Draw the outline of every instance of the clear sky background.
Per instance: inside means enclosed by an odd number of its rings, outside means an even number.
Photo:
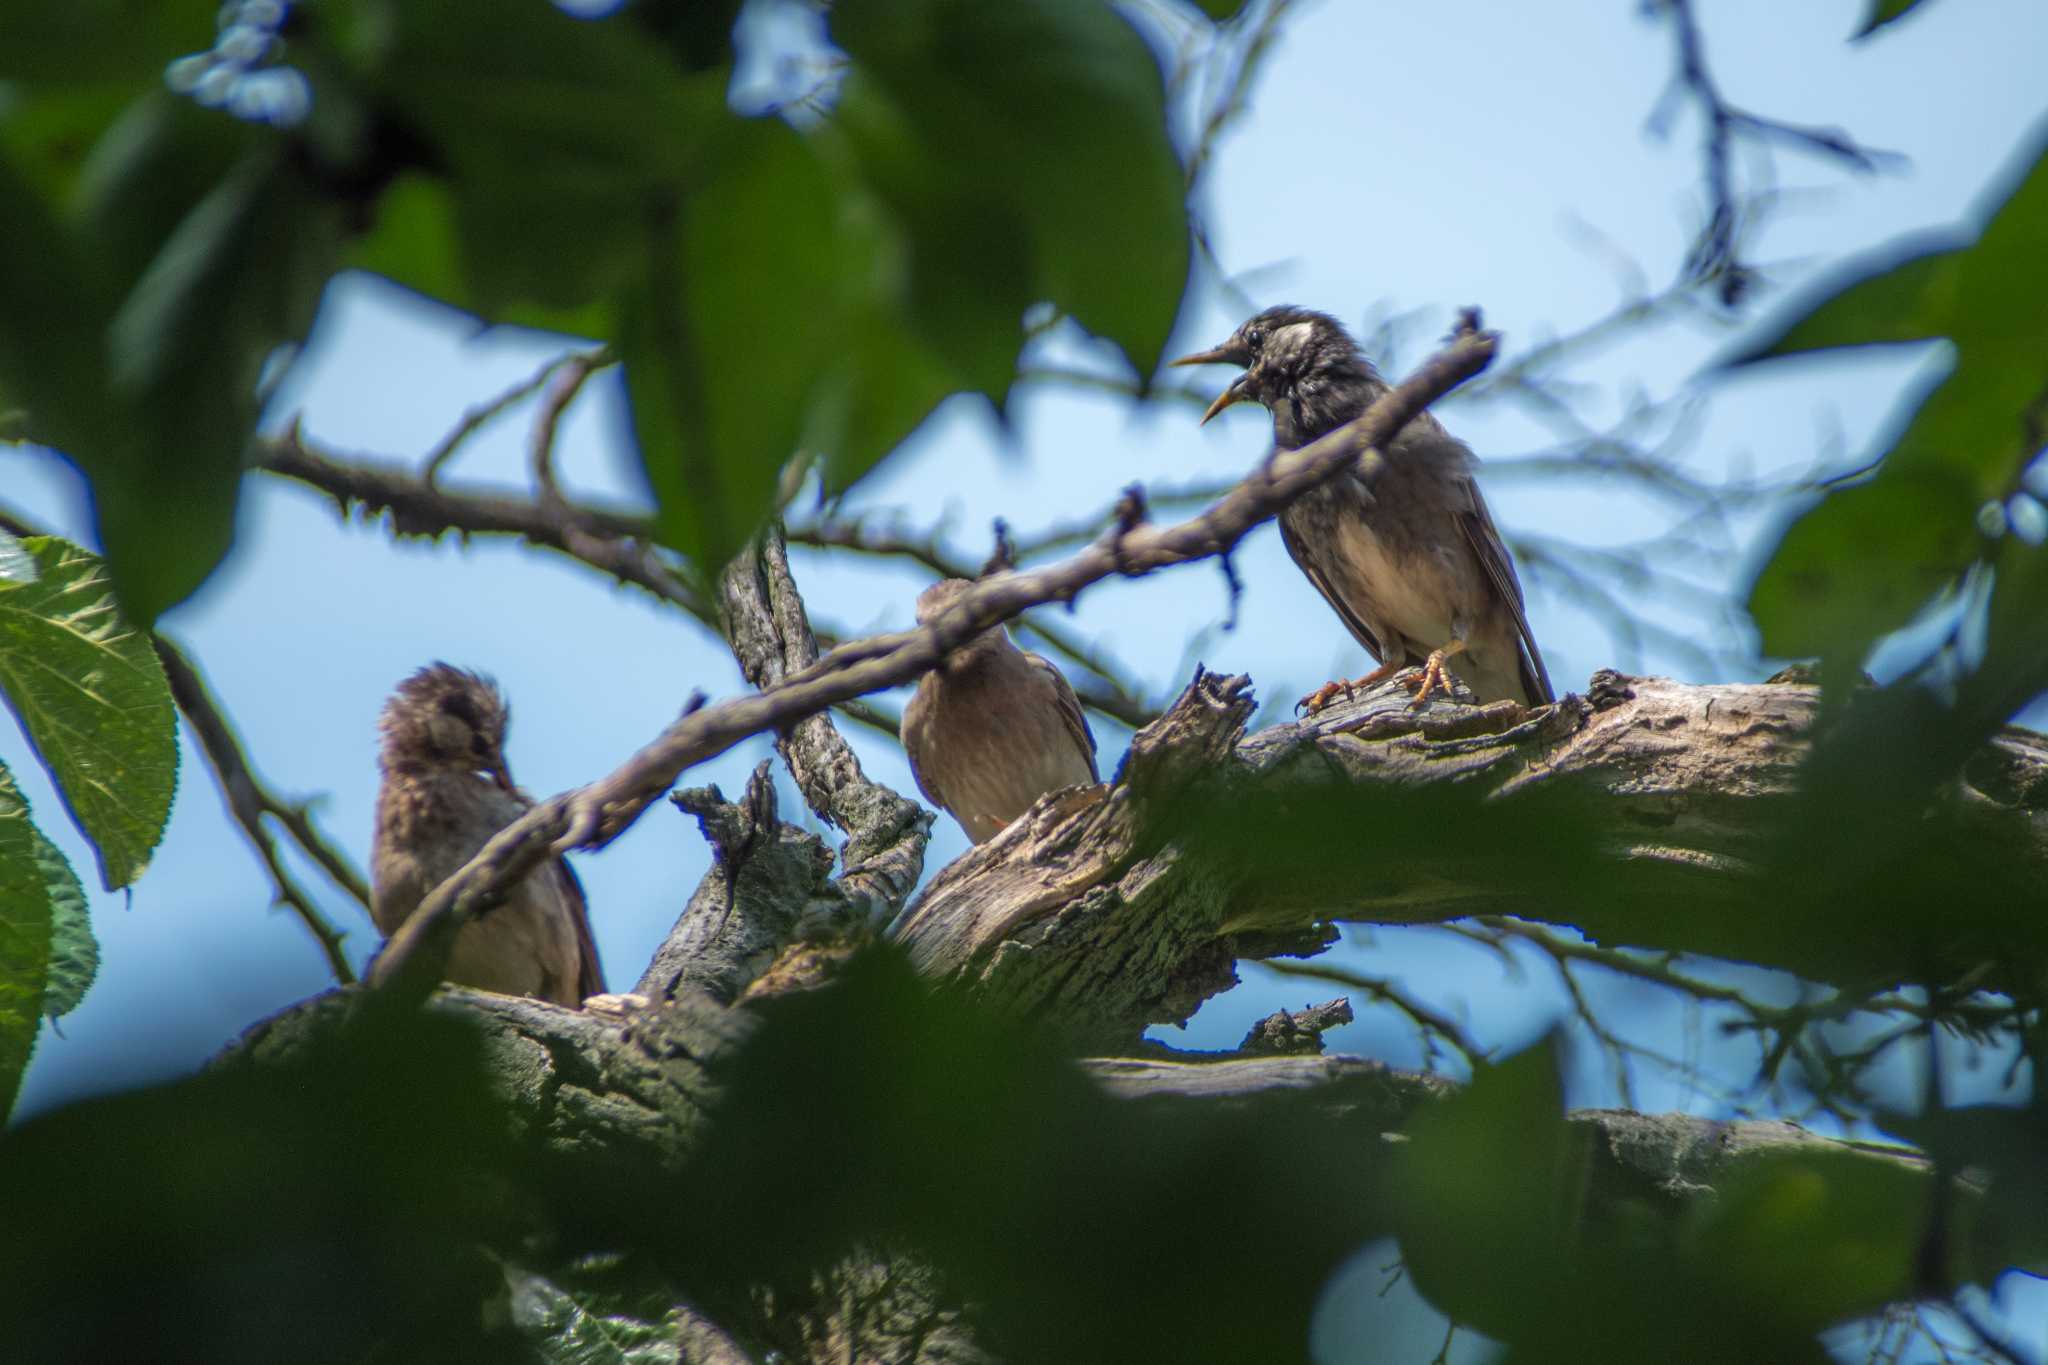
[[[1626,294],[1615,259],[1631,259],[1654,287],[1675,275],[1699,219],[1698,121],[1686,111],[1662,141],[1645,130],[1672,68],[1670,34],[1626,0],[1444,6],[1329,0],[1300,5],[1205,187],[1217,252],[1259,304],[1299,301],[1347,320],[1424,310],[1403,359],[1412,364],[1463,304],[1478,304],[1515,351],[1603,316]],[[325,827],[360,861],[369,847],[376,711],[398,678],[437,657],[495,674],[514,702],[510,758],[521,785],[546,794],[601,776],[671,719],[694,687],[723,696],[745,687],[724,645],[693,623],[570,562],[503,543],[394,543],[381,528],[342,524],[318,495],[269,477],[249,480],[233,559],[162,628],[193,651],[238,726],[257,769],[282,792],[322,796]],[[1910,159],[1902,171],[1869,178],[1790,152],[1775,157],[1778,184],[1797,191],[1748,247],[1788,287],[1861,248],[1959,218],[2047,109],[2048,8],[2033,0],[1935,0],[1873,42],[1848,44],[1864,0],[1702,0],[1708,56],[1729,100],[1774,118],[1839,127]],[[84,1005],[43,1036],[23,1090],[21,1112],[190,1070],[252,1022],[332,983],[313,941],[270,893],[190,741],[164,846],[132,894],[90,896],[105,964]],[[1239,474],[1267,448],[1266,414],[1244,406],[1201,429],[1180,402],[1135,409],[1116,397],[1039,384],[1020,397],[1009,441],[974,401],[949,403],[852,503],[946,524],[964,555],[979,561],[995,514],[1023,533],[1104,509],[1131,480],[1155,485]],[[276,404],[328,448],[416,459],[474,405],[532,373],[560,340],[488,333],[365,277],[347,277],[329,290],[311,346]],[[1701,367],[1735,332],[1702,322],[1635,336],[1578,367],[1609,415],[1631,391],[1698,393],[1706,412],[1688,458],[1701,473],[1798,468],[1862,455],[1930,356],[1778,364],[1734,379],[1700,379]],[[1225,634],[1221,577],[1207,566],[1089,589],[1071,623],[1164,701],[1186,682],[1194,661],[1252,675],[1269,708],[1367,662],[1265,527],[1237,557],[1245,589],[1238,628]],[[578,859],[612,988],[630,989],[709,862],[695,825],[663,804],[603,854]],[[1561,996],[1542,970],[1516,981],[1488,954],[1420,929],[1357,935],[1335,960],[1385,976],[1462,1017],[1482,1042],[1512,1048],[1546,1028]],[[1626,543],[1657,530],[1658,508],[1622,490],[1515,479],[1511,470],[1487,479],[1503,527],[1594,545]],[[848,632],[906,626],[923,577],[907,566],[797,553],[796,570],[816,618]],[[1531,617],[1561,691],[1606,665],[1711,680],[1653,642],[1636,659],[1540,576],[1531,583]],[[572,491],[637,499],[615,379],[603,380],[569,413],[561,450]],[[1629,983],[1595,983],[1596,1000],[1636,1033],[1741,1077],[1755,1054],[1720,1043],[1679,1003]],[[1247,968],[1247,982],[1165,1037],[1186,1047],[1232,1047],[1254,1017],[1338,992]],[[69,535],[89,541],[81,484],[54,456],[0,448],[0,496]],[[88,877],[93,862],[16,729],[0,724],[0,750],[49,832]],[[1450,410],[1451,426],[1497,466],[1550,440],[1524,416],[1492,407]],[[523,410],[470,444],[448,475],[461,485],[516,485],[522,466]],[[1420,1048],[1397,1016],[1368,1009],[1331,1046],[1416,1066]],[[1185,351],[1218,341],[1243,314],[1212,281],[1199,290],[1175,341]],[[1647,601],[1617,582],[1623,596],[1696,638],[1739,645],[1729,612]],[[369,919],[309,866],[300,869],[363,962],[377,943]],[[1719,1102],[1670,1076],[1638,1073],[1639,1107],[1720,1113]],[[1767,544],[1754,517],[1734,550],[1701,570],[1734,597]],[[913,791],[900,749],[855,726],[846,730],[872,776]],[[685,777],[736,791],[769,746],[758,739]],[[1572,1103],[1618,1102],[1607,1067],[1574,1068]],[[966,842],[942,817],[926,865],[942,867]],[[1129,736],[1096,721],[1107,773]],[[1735,660],[1725,677],[1763,677],[1764,665]],[[1052,355],[1092,357],[1088,347],[1056,341]]]

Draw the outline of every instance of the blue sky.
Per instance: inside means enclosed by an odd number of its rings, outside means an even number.
[[[1407,359],[1443,331],[1455,306],[1478,303],[1514,350],[1600,317],[1622,298],[1616,254],[1658,285],[1675,273],[1699,216],[1697,121],[1686,112],[1661,141],[1644,130],[1671,69],[1669,33],[1622,1],[1452,7],[1327,1],[1300,6],[1203,192],[1218,252],[1260,303],[1305,302],[1357,324],[1372,311],[1426,310]],[[720,697],[744,687],[725,648],[694,624],[563,560],[498,543],[393,543],[383,529],[341,524],[319,497],[273,479],[251,479],[232,561],[162,626],[196,655],[274,787],[321,798],[325,827],[359,860],[368,852],[376,710],[399,677],[435,657],[494,673],[514,701],[510,759],[523,786],[550,793],[603,774],[672,718],[694,687]],[[1958,218],[2042,113],[2048,8],[2028,0],[1936,0],[1874,42],[1848,44],[1863,0],[1717,0],[1702,5],[1710,60],[1730,100],[1776,118],[1844,127],[1865,144],[1906,154],[1905,170],[1872,178],[1781,151],[1775,181],[1793,194],[1751,248],[1789,286],[1860,248]],[[22,1096],[22,1111],[190,1069],[250,1023],[329,984],[319,951],[270,894],[190,742],[163,849],[132,895],[91,895],[105,966],[83,1006],[42,1038]],[[1178,403],[1138,409],[1106,396],[1041,385],[1024,393],[1009,442],[974,402],[949,403],[854,503],[946,522],[965,555],[982,556],[992,515],[1025,532],[1107,507],[1122,485],[1238,474],[1265,450],[1265,414],[1244,406],[1201,429]],[[416,459],[472,405],[526,376],[560,344],[529,335],[473,335],[466,322],[357,276],[330,289],[311,345],[279,401],[326,447]],[[1091,588],[1071,623],[1163,699],[1185,682],[1193,661],[1253,675],[1263,700],[1288,699],[1365,659],[1264,528],[1237,557],[1245,592],[1237,630],[1223,634],[1224,592],[1211,567]],[[1699,471],[1804,468],[1821,451],[1859,455],[1927,357],[1779,365],[1728,380],[1697,377],[1731,331],[1704,322],[1667,327],[1608,349],[1577,369],[1610,414],[1631,390],[1699,392],[1707,409],[1688,458]],[[603,854],[578,859],[612,986],[630,987],[709,861],[695,826],[663,804]],[[1461,1014],[1485,1042],[1510,1045],[1541,1032],[1559,997],[1542,972],[1516,983],[1486,954],[1427,931],[1377,931],[1341,957]],[[1654,530],[1655,508],[1620,490],[1540,485],[1502,474],[1487,483],[1500,522],[1590,544],[1622,543]],[[921,578],[905,566],[797,554],[796,569],[816,617],[846,631],[906,626]],[[614,381],[594,383],[564,426],[565,476],[575,491],[635,498]],[[1561,690],[1612,663],[1696,674],[1667,654],[1623,660],[1598,623],[1537,582],[1530,613]],[[57,458],[0,448],[3,496],[45,522],[85,539],[81,486]],[[1246,985],[1206,1006],[1181,1044],[1231,1047],[1253,1017],[1337,991],[1248,969]],[[1679,1004],[1622,983],[1599,991],[1636,1032],[1741,1072],[1752,1058],[1707,1038]],[[471,444],[448,474],[457,484],[517,483],[526,424],[518,413]],[[93,865],[17,732],[0,725],[0,755],[77,868]],[[1446,414],[1482,457],[1503,462],[1547,439],[1529,419],[1493,408]],[[1332,1045],[1412,1066],[1421,1054],[1399,1019],[1367,1009]],[[1180,350],[1213,343],[1242,312],[1206,285],[1182,322]],[[363,961],[377,941],[367,918],[310,867],[302,869]],[[849,734],[872,775],[912,791],[900,750],[855,727]],[[768,746],[756,740],[687,776],[735,791]],[[1677,1080],[1642,1074],[1641,1107],[1714,1108]],[[1606,1070],[1589,1064],[1575,1077],[1574,1103],[1614,1103]],[[1746,542],[1707,571],[1730,589],[1743,583],[1757,547]],[[1723,631],[1715,614],[1644,603],[1683,631]],[[943,866],[965,839],[942,818],[927,866]],[[1098,721],[1107,772],[1129,737]]]

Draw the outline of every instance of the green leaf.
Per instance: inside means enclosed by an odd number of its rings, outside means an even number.
[[[95,845],[107,889],[128,885],[139,876],[163,832],[177,781],[175,706],[149,638],[120,619],[100,560],[75,546],[48,536],[22,541],[40,572],[35,583],[0,583],[0,694],[20,721],[40,761],[48,768],[74,820]]]
[[[1924,0],[1869,0],[1864,20],[1852,37],[1864,38],[1902,18],[1921,4]]]
[[[0,1118],[10,1111],[40,1027],[49,968],[52,911],[46,879],[37,859],[37,834],[30,820],[28,808],[4,765],[0,765]]]
[[[2048,385],[2048,198],[2048,126],[2032,135],[2010,172],[1981,199],[1978,232],[1915,237],[1854,262],[1817,302],[1801,303],[1762,331],[1728,362],[1736,366],[1802,352],[1947,337],[1955,349],[1955,366],[1941,383],[1906,397],[1891,425],[1892,439],[1874,478],[1835,492],[1791,525],[1751,591],[1750,605],[1770,654],[1816,653],[1859,660],[1878,636],[1903,626],[1978,557],[1984,545],[1974,526],[1980,506],[2009,493],[2040,444],[2037,406]]]
[[[796,130],[774,120],[733,120],[721,154],[672,227],[662,227],[648,286],[634,293],[620,343],[641,461],[658,500],[661,538],[710,573],[727,561],[771,509],[780,469],[806,435],[819,380],[838,358],[844,338],[837,320],[848,276],[859,272],[837,215],[838,187],[814,148]]]
[[[340,216],[280,153],[255,155],[236,166],[179,224],[116,312],[108,333],[110,384],[141,425],[142,438],[110,447],[69,450],[93,480],[100,535],[124,611],[142,625],[198,588],[231,546],[245,452],[258,412],[257,381],[277,346],[305,335],[322,291],[339,258]]]
[[[949,205],[1001,204],[1030,235],[1032,292],[1121,347],[1142,376],[1155,369],[1187,284],[1190,256],[1182,170],[1166,132],[1163,74],[1150,47],[1112,7],[1087,0],[1059,0],[1033,5],[990,5],[968,0],[913,0],[899,4],[844,0],[831,11],[832,36],[894,104],[917,143],[927,203]],[[983,269],[971,275],[1006,298],[1015,287],[1004,243],[998,239]],[[947,248],[930,237],[947,219],[937,214],[912,243],[913,258]]]
[[[1792,524],[1751,589],[1747,607],[1760,632],[1762,653],[1773,657],[1841,656],[1859,658],[1872,640],[1905,624],[1957,578],[1981,550],[1982,540],[1974,521],[1978,501],[1961,481],[1932,472],[1921,475],[1882,476],[1835,492]]]
[[[564,317],[619,289],[643,267],[648,204],[672,198],[698,161],[706,138],[726,122],[724,70],[684,75],[656,36],[623,19],[579,20],[546,3],[495,8],[486,24],[466,5],[398,4],[390,12],[395,31],[378,69],[377,85],[429,146],[447,178],[453,231],[460,245],[460,290],[434,290],[436,296],[493,321],[559,327]]]
[[[99,967],[99,945],[92,931],[87,903],[76,872],[54,843],[32,826],[36,857],[48,891],[51,914],[51,934],[48,975],[43,1004],[44,1013],[54,1019],[76,1008],[93,982]]]
[[[1812,1333],[1911,1296],[1914,1262],[1927,1222],[1929,1194],[1925,1170],[1911,1164],[1877,1162],[1864,1153],[1836,1151],[1751,1157],[1717,1182],[1714,1199],[1700,1201],[1686,1249],[1694,1264],[1755,1316],[1787,1332]]]
[[[165,65],[177,57],[212,47],[216,37],[216,0],[69,0],[65,3],[24,3],[0,5],[0,79],[51,85],[122,82],[141,83],[159,78]]]
[[[1195,0],[1197,7],[1214,22],[1221,23],[1236,17],[1244,8],[1245,0]]]

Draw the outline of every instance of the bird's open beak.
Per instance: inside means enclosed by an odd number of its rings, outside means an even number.
[[[501,755],[487,766],[485,771],[495,785],[508,793],[517,794],[517,789],[509,773],[509,765]]]
[[[1190,354],[1168,362],[1169,367],[1175,367],[1223,363],[1241,365],[1246,363],[1245,358],[1239,354],[1227,342],[1209,350]]]
[[[1247,386],[1249,371],[1234,379],[1212,402],[1201,417],[1199,424],[1205,424],[1224,410],[1239,402],[1248,400]]]
[[[1229,341],[1209,350],[1193,353],[1168,362],[1173,367],[1211,364],[1229,364],[1243,366],[1250,364],[1250,355]],[[1249,398],[1246,388],[1247,375],[1239,375],[1211,404],[1200,419],[1200,424],[1205,424],[1223,410]]]

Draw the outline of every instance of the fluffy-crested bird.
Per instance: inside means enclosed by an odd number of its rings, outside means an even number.
[[[1482,703],[1506,698],[1532,706],[1555,700],[1542,657],[1530,627],[1517,574],[1475,480],[1476,457],[1425,411],[1383,447],[1384,464],[1371,487],[1349,470],[1298,497],[1279,517],[1283,545],[1353,635],[1383,666],[1353,683],[1331,683],[1302,700],[1311,710],[1354,688],[1375,684],[1412,665],[1422,665],[1417,705],[1453,673]],[[1326,313],[1280,305],[1253,316],[1217,347],[1180,358],[1173,365],[1228,363],[1244,369],[1204,412],[1203,423],[1237,402],[1258,402],[1270,411],[1277,449],[1296,450],[1357,417],[1390,388],[1342,326]]]
[[[503,749],[510,709],[496,686],[484,677],[437,661],[402,681],[381,712],[380,782],[372,849],[373,919],[387,936],[396,931],[432,890],[470,860],[490,838],[533,805],[511,780]],[[532,996],[570,1007],[606,991],[581,886],[565,860],[550,857],[458,932],[446,974],[450,982],[506,994]]]
[[[961,644],[922,678],[903,714],[901,731],[914,779],[927,800],[952,814],[975,843],[989,840],[1048,791],[1098,782],[1094,740],[1074,691],[1056,667],[1042,656],[1019,649],[999,624]],[[947,579],[926,588],[916,602],[920,625],[944,613],[971,585],[964,579]]]

